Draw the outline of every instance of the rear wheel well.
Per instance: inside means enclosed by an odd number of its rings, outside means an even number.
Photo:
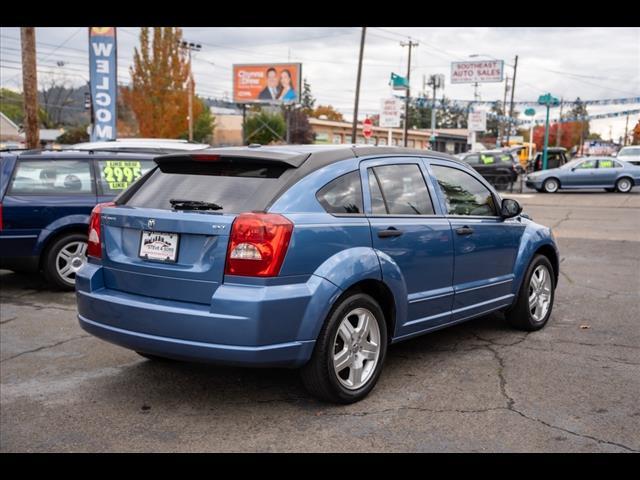
[[[536,250],[535,254],[539,254],[545,256],[550,262],[554,270],[554,278],[555,280],[554,285],[557,285],[559,274],[559,260],[555,251],[553,247],[549,245],[544,245]]]
[[[46,260],[50,247],[58,240],[62,237],[67,235],[74,234],[87,234],[88,226],[84,225],[71,225],[64,228],[49,236],[46,241],[41,251],[40,255],[39,264],[39,268],[42,269]]]
[[[387,331],[387,338],[390,343],[395,331],[396,315],[395,300],[393,294],[387,285],[378,280],[368,279],[359,282],[351,286],[343,293],[342,297],[356,293],[364,293],[369,295],[378,302],[385,316]]]

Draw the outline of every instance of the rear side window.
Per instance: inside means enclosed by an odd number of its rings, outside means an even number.
[[[66,160],[19,160],[9,189],[9,194],[22,195],[60,195],[89,194],[94,192],[90,161]]]
[[[201,201],[215,203],[223,207],[215,213],[237,213],[255,210],[263,210],[275,194],[281,184],[279,177],[287,170],[285,166],[246,161],[241,158],[231,161],[179,161],[161,164],[132,194],[125,193],[122,202],[128,206],[172,210],[170,199]]]
[[[359,171],[354,171],[336,178],[317,192],[316,197],[319,202],[328,213],[339,214],[362,214],[363,210],[362,189]]]
[[[370,168],[368,170],[370,186],[372,182],[371,177],[374,177],[379,187],[380,195],[383,201],[384,211],[379,205],[372,204],[373,213],[396,215],[433,215],[434,211],[429,193],[419,166],[415,164],[397,164],[395,165],[387,165]],[[372,193],[372,202],[375,197]]]
[[[152,160],[112,160],[102,159],[97,162],[99,174],[98,181],[101,193],[108,194],[118,194],[129,187],[129,186],[156,165]]]
[[[621,164],[612,160],[607,159],[605,160],[599,160],[599,168],[622,168]]]
[[[476,179],[469,174],[460,170],[448,167],[433,165],[432,168],[438,184],[445,198],[447,213],[451,215],[488,216],[497,216],[497,211],[492,194],[489,190]]]
[[[471,165],[476,165],[479,163],[480,159],[479,155],[475,154],[471,155],[469,155],[463,158],[463,161]]]

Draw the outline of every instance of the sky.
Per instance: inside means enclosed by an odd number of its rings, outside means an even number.
[[[514,101],[534,101],[545,92],[572,102],[577,97],[588,100],[640,97],[640,28],[598,28],[556,27],[418,28],[368,27],[365,44],[360,97],[360,117],[378,113],[381,100],[391,94],[389,79],[391,72],[406,76],[408,48],[399,45],[410,38],[419,45],[412,52],[411,84],[412,95],[422,90],[423,76],[438,73],[445,74],[444,94],[449,98],[472,101],[474,92],[471,84],[449,84],[452,61],[500,59],[505,61],[505,75],[513,77],[514,57],[519,55]],[[232,65],[238,63],[299,62],[318,104],[331,104],[348,119],[352,119],[361,29],[357,27],[332,27],[224,28],[184,27],[183,39],[203,45],[201,51],[194,55],[193,66],[197,93],[207,97],[232,99]],[[88,81],[88,40],[86,27],[37,27],[36,34],[39,82],[54,76],[75,85],[82,85]],[[21,91],[19,28],[4,28],[0,28],[0,86]],[[134,27],[118,27],[118,82],[128,83],[134,48],[139,44],[139,29]],[[606,138],[617,140],[625,133],[625,117],[591,120],[591,129]],[[484,101],[502,100],[504,93],[504,83],[486,83],[479,86],[480,99]],[[589,106],[589,114],[596,114],[640,108],[640,104]],[[640,115],[629,118],[629,129],[634,126]],[[558,110],[551,110],[551,118],[558,117]],[[537,118],[543,116],[543,110],[538,108]]]

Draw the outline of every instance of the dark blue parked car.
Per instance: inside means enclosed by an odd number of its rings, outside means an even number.
[[[155,165],[150,155],[97,152],[47,151],[15,151],[0,154],[0,267],[17,271],[43,271],[47,279],[54,285],[63,289],[74,289],[76,271],[87,261],[85,253],[90,212],[97,203],[110,200]]]
[[[346,403],[362,399],[374,387],[384,362],[387,345],[502,309],[513,326],[530,331],[542,328],[550,317],[559,270],[558,252],[550,229],[521,216],[517,201],[502,198],[477,172],[449,155],[397,148],[336,145],[212,149],[202,153],[168,155],[155,159],[159,167],[116,199],[115,204],[97,206],[91,217],[87,264],[77,273],[77,299],[80,324],[86,331],[152,359],[159,357],[239,365],[301,367],[307,389],[322,399]]]

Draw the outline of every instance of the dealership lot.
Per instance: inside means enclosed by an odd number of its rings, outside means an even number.
[[[515,451],[640,452],[640,301],[640,189],[628,195],[582,192],[547,195],[528,192],[506,196],[518,199],[535,221],[552,226],[561,251],[561,274],[552,319],[544,330],[528,334],[509,329],[500,315],[494,315],[392,346],[378,386],[367,399],[348,407],[319,403],[306,393],[295,371],[283,370],[255,370],[166,362],[156,363],[87,335],[76,323],[74,294],[50,291],[38,276],[0,272],[2,287],[0,323],[0,451],[21,451]]]

